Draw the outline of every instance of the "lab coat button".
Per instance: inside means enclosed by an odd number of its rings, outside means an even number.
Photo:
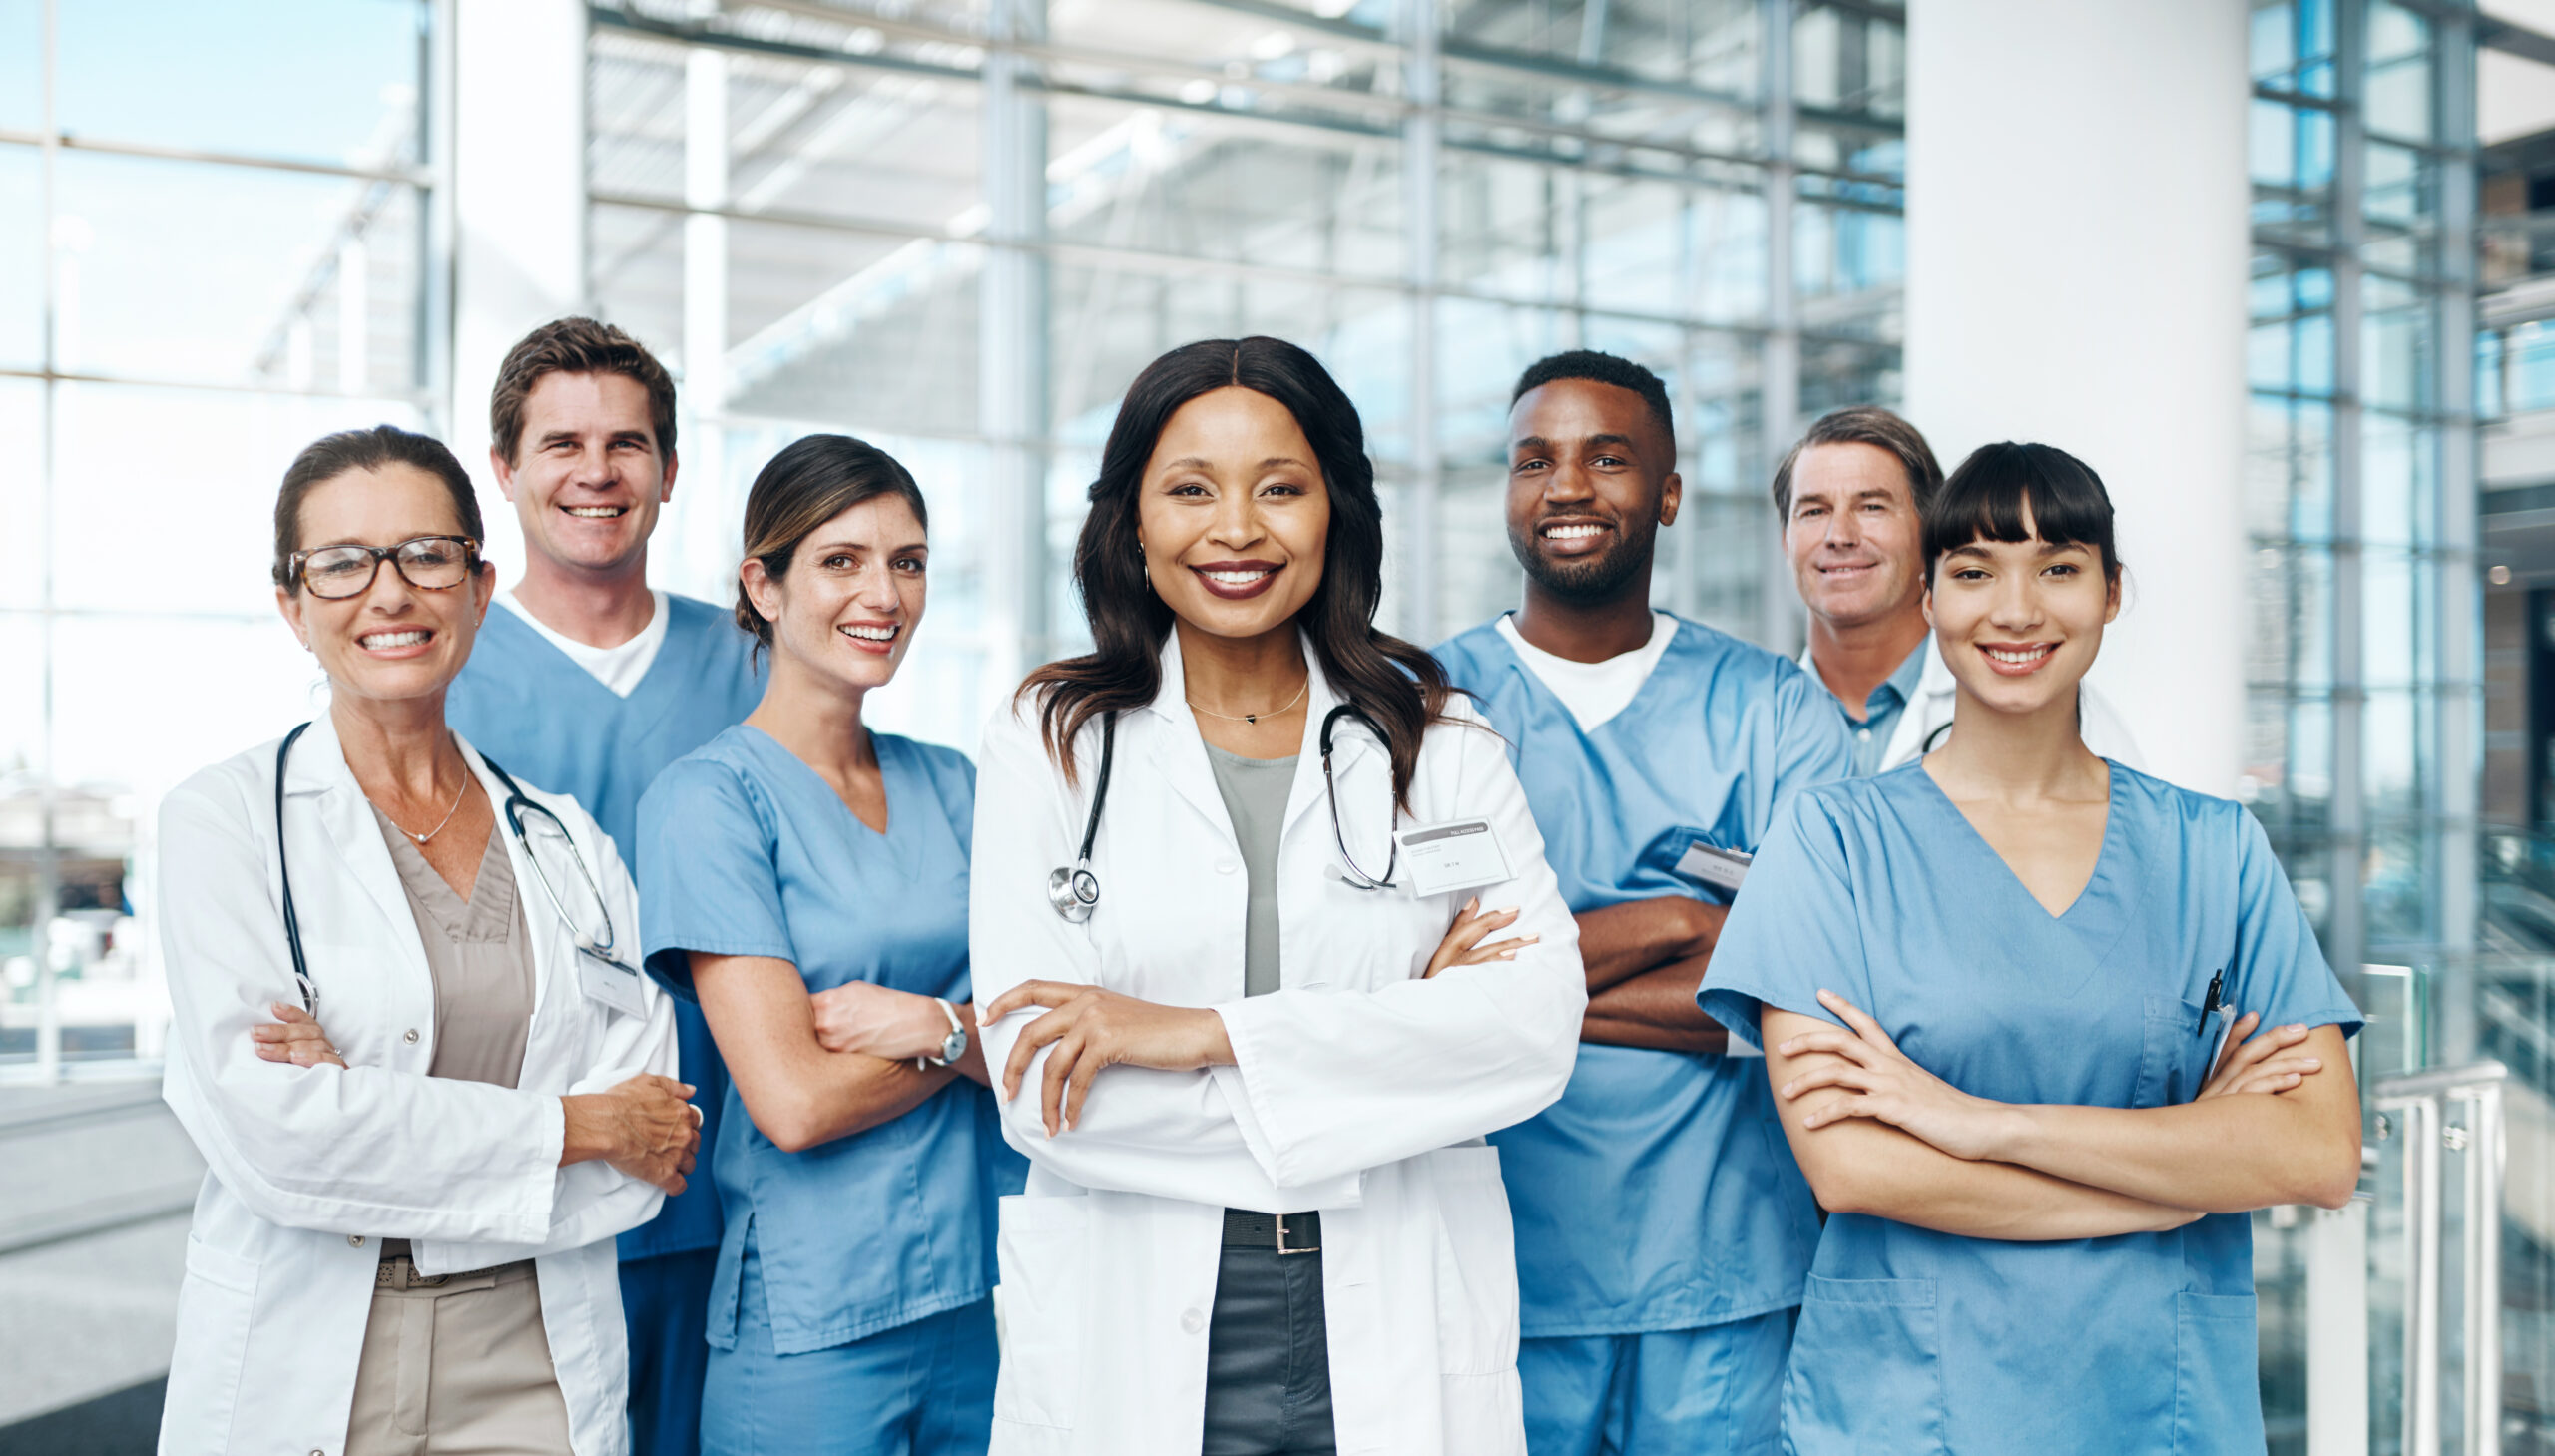
[[[365,1240],[363,1235],[347,1235],[347,1240],[350,1246],[359,1247],[363,1246]]]
[[[1185,1311],[1181,1317],[1182,1328],[1187,1334],[1196,1335],[1205,1327],[1205,1318],[1202,1312],[1194,1307]]]
[[[1238,862],[1228,857],[1218,859],[1215,863],[1215,868],[1218,873],[1229,875],[1235,873],[1239,867]]]
[[[415,1045],[419,1040],[419,1032],[412,1028],[404,1031],[402,1039],[405,1044]]]

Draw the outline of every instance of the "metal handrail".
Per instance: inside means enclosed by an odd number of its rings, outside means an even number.
[[[2467,1207],[2462,1239],[2464,1456],[2500,1456],[2500,1262],[2502,1182],[2506,1152],[2501,1095],[2510,1072],[2500,1061],[2484,1061],[2460,1066],[2425,1069],[2378,1078],[2369,1089],[2377,1112],[2401,1120],[2407,1249],[2402,1451],[2408,1456],[2433,1456],[2440,1451],[2440,1378],[2442,1150],[2466,1154],[2462,1180]],[[2447,1124],[2450,1103],[2464,1105],[2463,1125]]]

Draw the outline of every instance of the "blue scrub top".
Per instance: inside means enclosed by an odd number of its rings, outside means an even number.
[[[2211,977],[2224,972],[2223,1003],[2274,1024],[2360,1026],[2258,823],[2236,803],[2180,789],[2112,762],[2109,822],[2093,878],[2064,916],[2050,917],[1918,763],[1802,794],[1756,860],[1699,997],[1706,1011],[1754,1041],[1765,1005],[1826,1019],[1814,993],[1831,988],[1872,1015],[1916,1063],[1967,1092],[1999,1101],[2135,1108],[2191,1100],[2218,1042],[2199,1030]],[[1873,1216],[1838,1213],[1826,1221],[1796,1332],[1786,1392],[1786,1436],[1800,1456],[1853,1452],[2262,1451],[2250,1216],[2210,1215],[2175,1231],[2067,1241],[2000,1241],[1942,1233]]]
[[[1887,679],[1872,691],[1865,704],[1866,718],[1856,721],[1839,698],[1835,700],[1839,714],[1843,715],[1853,743],[1852,774],[1869,777],[1881,767],[1897,723],[1920,687],[1927,654],[1935,651],[1935,642],[1929,633]]]
[[[640,798],[662,769],[744,719],[759,704],[764,685],[747,636],[725,610],[669,592],[667,634],[646,675],[626,699],[612,692],[516,614],[502,606],[487,614],[470,659],[446,697],[447,722],[523,783],[574,797],[610,836],[635,876],[643,862],[635,826]],[[618,1237],[620,1258],[635,1259],[718,1246],[722,1230],[718,1200],[709,1177],[695,1177],[684,1195],[666,1200],[655,1219]],[[695,1087],[704,1122],[698,1168],[712,1166],[727,1075],[697,1007],[679,1002],[676,1011],[681,1079]],[[638,927],[615,927],[624,945],[636,946]]]
[[[1524,1336],[1599,1335],[1687,1329],[1794,1306],[1818,1231],[1814,1204],[1777,1121],[1759,1061],[1584,1044],[1562,1100],[1534,1119],[1494,1135],[1514,1216]],[[1479,695],[1484,713],[1506,739],[1566,901],[1575,914],[1630,900],[1682,895],[1722,903],[1728,896],[1675,868],[1696,841],[1753,852],[1785,802],[1799,789],[1844,775],[1851,751],[1833,697],[1789,660],[1682,619],[1654,671],[1624,710],[1589,733],[1511,649],[1492,622],[1436,649],[1453,683]]]
[[[759,728],[740,725],[666,770],[641,803],[641,911],[647,970],[684,1000],[693,998],[688,953],[765,956],[793,962],[811,993],[859,980],[960,1003],[971,998],[967,918],[975,772],[960,752],[874,731],[889,824],[883,835],[865,826],[816,772]],[[959,1078],[892,1122],[797,1153],[782,1152],[757,1128],[733,1088],[714,1175],[728,1220],[711,1295],[711,1343],[735,1349],[740,1264],[751,1239],[766,1293],[774,1352],[786,1355],[831,1347],[986,1298],[995,1279],[993,1224],[996,1194],[1019,1189],[1018,1159],[1002,1146],[989,1092]]]

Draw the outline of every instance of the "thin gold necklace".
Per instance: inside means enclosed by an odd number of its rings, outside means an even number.
[[[1255,714],[1232,715],[1205,708],[1194,700],[1187,700],[1194,711],[1226,721],[1238,721],[1255,726],[1261,717],[1277,717],[1290,712],[1306,695],[1309,685],[1309,673],[1294,696],[1278,708]]]
[[[422,833],[407,830],[382,809],[383,817],[391,822],[394,827],[421,847],[425,845],[451,821],[466,796],[472,778],[465,760],[461,786],[452,805],[434,828]]]

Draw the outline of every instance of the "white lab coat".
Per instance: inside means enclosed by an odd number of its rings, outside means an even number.
[[[1542,937],[1516,959],[1418,979],[1468,891],[1417,898],[1404,865],[1395,888],[1360,892],[1341,879],[1315,736],[1336,697],[1315,664],[1278,856],[1281,990],[1243,998],[1247,874],[1186,694],[1176,637],[1165,645],[1159,698],[1118,723],[1115,770],[1092,863],[1103,893],[1087,926],[1065,923],[1046,899],[1049,871],[1073,860],[1099,763],[1098,720],[1076,741],[1079,780],[1071,789],[1043,753],[1032,705],[997,712],[981,745],[971,898],[971,960],[979,1005],[1027,978],[1094,983],[1153,1002],[1217,1008],[1239,1064],[1193,1073],[1114,1067],[1099,1074],[1076,1127],[1048,1140],[1039,1119],[1040,1055],[1002,1119],[1006,1138],[1032,1161],[1026,1194],[1002,1200],[999,1253],[1006,1333],[991,1447],[996,1456],[1170,1456],[1199,1450],[1224,1208],[1320,1213],[1332,1399],[1338,1450],[1412,1456],[1496,1456],[1523,1452],[1513,1234],[1496,1152],[1481,1139],[1556,1102],[1573,1066],[1586,995],[1575,930],[1503,742],[1463,701],[1425,735],[1403,825],[1486,816],[1501,840],[1513,878],[1478,889],[1483,906],[1522,908],[1513,931]],[[1344,719],[1332,754],[1341,820],[1362,867],[1380,873],[1388,854],[1389,756],[1366,728]],[[986,1057],[999,1070],[1035,1009],[987,1030]]]
[[[1878,771],[1886,771],[1916,760],[1948,738],[1955,709],[1958,682],[1941,653],[1937,639],[1929,634],[1922,648],[1923,666],[1915,696],[1896,720]],[[2079,714],[2080,733],[2089,751],[2144,772],[2144,760],[2124,720],[2091,683],[2080,683]],[[1810,653],[1804,649],[1799,665],[1824,686]],[[1942,739],[1932,738],[1937,729],[1942,729]]]
[[[535,1258],[545,1326],[577,1456],[615,1456],[624,1451],[627,1355],[613,1236],[653,1216],[662,1192],[597,1160],[561,1170],[565,1094],[601,1091],[642,1072],[676,1072],[672,1005],[649,983],[642,1017],[607,1011],[581,993],[572,936],[539,888],[501,809],[495,829],[510,856],[536,961],[535,1003],[518,1089],[426,1076],[435,1050],[433,988],[418,930],[387,848],[324,713],[293,747],[285,788],[295,903],[320,1021],[349,1066],[304,1068],[257,1059],[249,1028],[273,1019],[270,1003],[299,1004],[280,911],[272,741],[195,774],[164,801],[161,834],[161,931],[173,1008],[164,1096],[210,1166],[196,1204],[160,1444],[163,1456],[247,1452],[342,1454],[382,1237],[410,1238],[418,1269],[431,1275]],[[605,896],[621,948],[635,955],[636,894],[611,842],[571,798],[525,790],[567,824]],[[496,806],[507,793],[466,742],[462,751]]]

